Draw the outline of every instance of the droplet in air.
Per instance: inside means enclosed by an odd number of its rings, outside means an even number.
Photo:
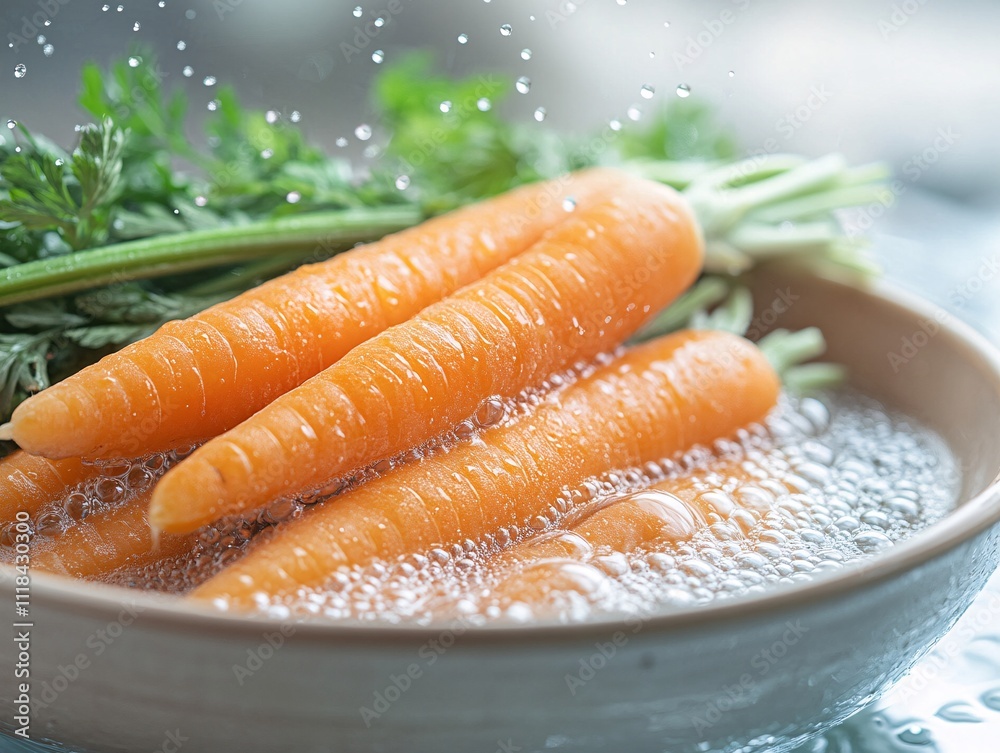
[[[356,137],[362,141],[366,141],[370,139],[372,135],[372,128],[367,124],[363,123],[356,127],[354,131]]]
[[[47,40],[45,36],[43,35],[38,35],[37,40],[36,40],[39,45],[44,45]]]
[[[290,114],[289,118],[293,123],[297,123],[301,121],[301,114],[298,110],[293,110]]]
[[[540,122],[544,121],[547,114],[546,108],[542,107],[538,107],[534,112],[533,116],[536,121]]]
[[[184,51],[186,48],[186,42],[183,40],[179,40],[176,45],[176,48],[180,51]]]
[[[166,1],[164,0],[159,0],[158,5],[159,8],[165,8],[166,4]]]
[[[340,148],[346,147],[349,143],[347,138],[343,137],[338,137],[335,141],[335,145]]]
[[[268,124],[273,124],[277,122],[280,118],[280,114],[276,111],[272,110],[268,110],[265,114],[265,119]]]
[[[670,26],[670,22],[667,21],[663,23],[664,28],[669,28]]]
[[[45,44],[43,47],[43,54],[47,57],[51,57],[54,52],[54,46],[51,44]]]
[[[457,38],[458,43],[463,44],[467,44],[469,38],[466,33],[460,33]]]
[[[108,4],[104,4],[101,9],[104,12],[106,12],[110,10],[110,6]]]
[[[363,10],[361,6],[356,6],[353,10],[352,12],[354,17],[359,18],[363,15]]]
[[[616,0],[618,5],[620,6],[624,6],[627,4],[627,0]]]
[[[188,20],[192,20],[196,18],[197,13],[193,9],[189,9],[185,12],[185,16]]]
[[[185,77],[189,77],[193,76],[194,70],[190,65],[183,67],[182,73]]]
[[[676,92],[678,96],[682,98],[686,98],[690,96],[691,92],[690,86],[686,84],[681,84],[677,86]]]
[[[213,99],[207,103],[207,109],[210,111],[216,111],[220,104],[219,100]]]
[[[651,85],[645,84],[641,86],[640,92],[641,96],[646,99],[651,99],[655,93],[655,88]]]
[[[291,204],[295,204],[299,202],[302,198],[300,193],[296,191],[290,191],[286,196],[286,201]]]
[[[735,71],[731,70],[728,72],[728,76],[731,78],[735,76]]]
[[[203,80],[203,85],[207,87],[211,87],[216,85],[217,81],[216,76],[208,75]]]
[[[532,55],[532,52],[530,48],[523,48],[520,54],[521,58],[526,61],[531,59]]]
[[[410,183],[410,178],[406,175],[401,175],[396,178],[395,183],[395,187],[399,190],[405,190],[409,187]]]
[[[650,51],[649,54],[650,59],[655,59],[655,51]]]
[[[617,119],[612,119],[609,123],[609,127],[614,131],[620,131],[622,127],[621,121]]]
[[[452,102],[448,100],[444,100],[439,105],[439,110],[443,113],[449,113],[452,108]]]
[[[509,37],[512,33],[512,26],[509,24],[502,24],[500,27],[500,34],[505,37]]]
[[[375,27],[381,28],[385,23],[385,17],[379,16],[375,18],[373,23]]]
[[[22,63],[17,63],[14,68],[14,76],[19,79],[25,77],[27,70],[26,65]]]
[[[140,22],[134,22],[132,31],[136,32],[140,31],[141,27],[141,26]]]
[[[377,64],[381,64],[384,60],[384,51],[380,49],[374,51],[371,56],[373,62]]]
[[[525,76],[521,76],[516,80],[515,84],[515,88],[518,93],[522,94],[526,94],[530,91],[531,83],[530,79]]]
[[[11,119],[12,120],[8,120],[6,124],[8,128],[12,130],[17,127],[17,123],[16,121]]]
[[[477,109],[483,112],[489,111],[492,107],[492,103],[490,99],[485,97],[481,97],[477,102]]]
[[[633,105],[628,108],[626,112],[627,117],[632,121],[636,121],[640,120],[642,114],[639,108]]]
[[[128,65],[133,68],[137,68],[141,64],[142,60],[140,57],[133,56],[128,58]]]
[[[575,211],[577,205],[577,201],[572,197],[566,197],[563,199],[562,206],[563,210],[567,212],[571,212]]]
[[[120,13],[124,11],[124,6],[122,5],[118,5],[116,9],[116,11]]]

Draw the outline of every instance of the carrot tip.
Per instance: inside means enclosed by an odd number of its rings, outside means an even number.
[[[14,437],[14,427],[12,422],[8,422],[0,425],[0,441],[12,441]]]

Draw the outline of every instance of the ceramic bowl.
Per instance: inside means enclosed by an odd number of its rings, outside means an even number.
[[[754,280],[762,325],[790,327],[820,325],[829,341],[829,358],[847,365],[855,386],[926,423],[943,436],[960,461],[964,476],[959,507],[942,521],[880,555],[807,583],[706,607],[659,613],[642,622],[607,619],[577,626],[546,625],[468,629],[459,622],[424,628],[316,624],[289,626],[277,621],[220,614],[157,597],[35,573],[30,592],[30,734],[80,751],[257,752],[381,751],[483,753],[498,751],[781,751],[860,709],[894,682],[949,629],[977,594],[997,564],[1000,514],[1000,355],[968,328],[922,303],[881,286],[862,289],[818,277],[761,272]],[[7,732],[19,714],[15,680],[18,646],[10,639],[0,642],[0,705]],[[13,619],[14,586],[10,569],[1,572],[0,599]]]

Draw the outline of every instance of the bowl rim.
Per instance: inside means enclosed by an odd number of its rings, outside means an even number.
[[[663,607],[643,616],[607,615],[591,621],[568,624],[546,619],[530,623],[477,626],[455,619],[418,625],[396,624],[371,624],[356,620],[291,622],[274,617],[223,611],[212,605],[180,601],[174,596],[136,591],[43,572],[31,573],[31,600],[34,604],[44,600],[51,606],[96,618],[112,620],[126,608],[141,613],[143,627],[219,637],[246,636],[258,641],[264,633],[293,627],[296,642],[379,645],[423,643],[449,631],[461,636],[461,645],[482,645],[598,639],[639,621],[642,633],[661,633],[696,628],[703,631],[733,620],[766,617],[870,588],[946,554],[1000,522],[1000,468],[995,478],[984,488],[942,519],[887,551],[809,581],[770,588],[765,592],[707,605],[673,609]],[[882,280],[859,285],[821,276],[823,283],[853,290],[875,298],[903,312],[929,318],[941,310],[935,304]],[[941,322],[942,329],[993,375],[995,389],[1000,396],[1000,352],[987,339],[954,315]],[[13,566],[0,564],[0,593],[13,592]]]

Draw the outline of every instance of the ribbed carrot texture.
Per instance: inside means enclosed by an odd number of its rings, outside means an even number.
[[[674,334],[636,348],[511,423],[484,432],[478,440],[401,467],[349,493],[322,503],[298,520],[280,528],[245,557],[192,592],[196,598],[223,600],[237,606],[252,605],[254,592],[276,595],[322,584],[338,569],[485,536],[503,526],[519,525],[542,512],[563,489],[610,470],[628,468],[667,457],[700,443],[709,443],[763,417],[776,402],[780,380],[761,353],[748,341],[726,333],[705,331]]]
[[[150,517],[152,524],[168,532],[189,532],[223,515],[248,512],[278,497],[310,491],[335,477],[417,446],[468,418],[490,395],[513,396],[556,372],[615,348],[692,283],[702,268],[702,238],[695,219],[683,198],[670,188],[635,177],[618,184],[613,196],[578,202],[572,218],[554,227],[531,250],[411,319],[358,346],[332,367],[280,398],[241,425],[206,444],[166,475],[154,494]]]
[[[561,201],[569,195],[585,198],[611,190],[623,176],[611,170],[594,170],[547,183],[531,185],[457,211],[321,263],[303,267],[185,320],[168,323],[153,334],[25,401],[15,411],[7,431],[23,450],[53,458],[78,457],[131,458],[210,438],[239,423],[276,398],[338,360],[353,347],[508,261],[534,243],[545,231],[567,216]]]
[[[23,511],[33,515],[43,505],[60,498],[75,486],[99,475],[102,471],[99,467],[85,464],[78,458],[50,460],[18,451],[0,460],[0,522],[15,520],[16,513]]]

